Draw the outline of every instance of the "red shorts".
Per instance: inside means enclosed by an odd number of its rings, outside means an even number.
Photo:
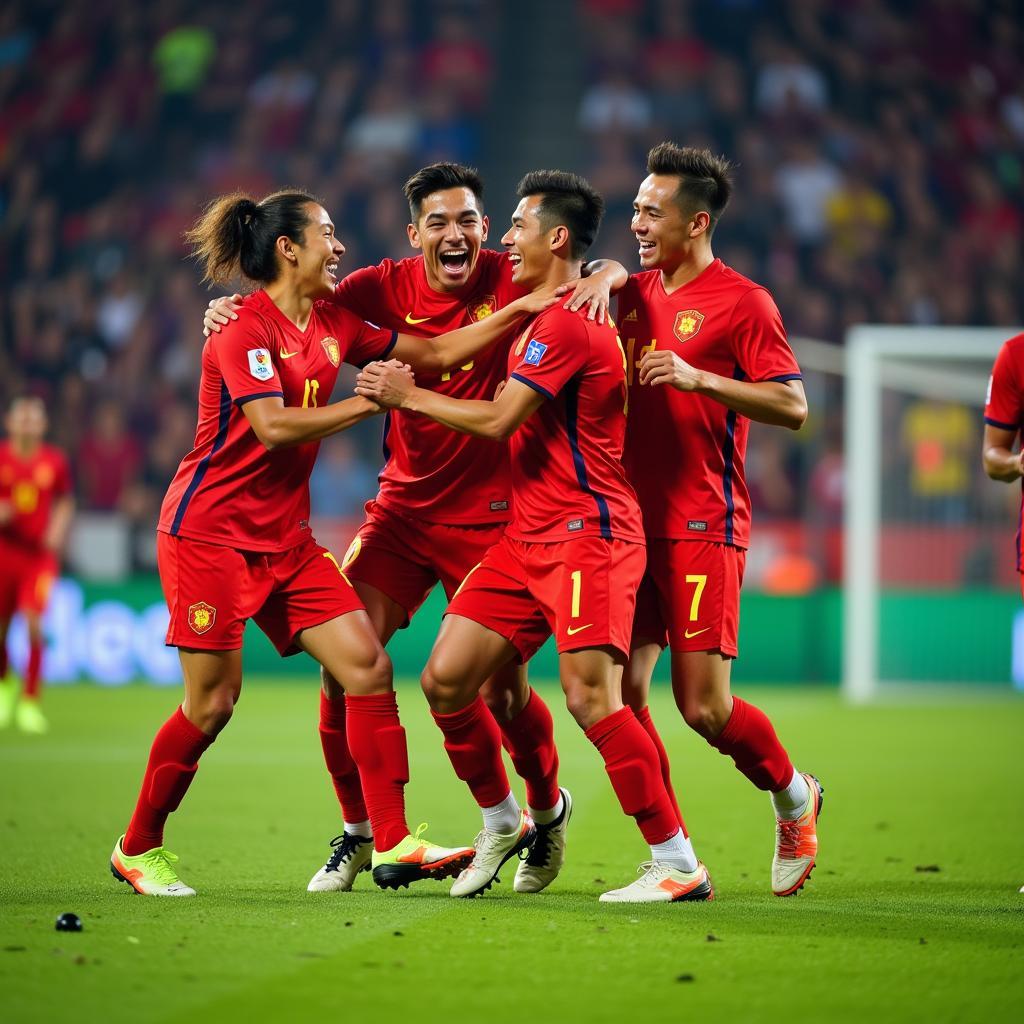
[[[518,651],[522,660],[527,662],[553,632],[559,652],[610,645],[627,654],[637,590],[645,565],[645,545],[588,536],[555,543],[529,543],[505,537],[492,547],[478,567],[469,574],[448,607],[447,614],[457,614],[477,622],[506,638]]]
[[[437,524],[403,515],[370,500],[366,506],[367,517],[342,560],[342,567],[349,579],[359,581],[379,590],[405,609],[408,622],[428,596],[439,580],[448,599],[452,598],[469,571],[479,564],[486,553],[503,535],[506,524],[498,523],[475,526]]]
[[[639,591],[633,631],[634,645],[640,640],[655,641],[676,651],[694,651],[717,650],[730,657],[738,656],[739,599],[747,552],[739,548],[721,543],[696,540],[649,539],[647,570]]]
[[[157,537],[158,570],[170,617],[166,640],[167,645],[202,650],[233,650],[241,647],[245,624],[251,617],[283,656],[299,652],[293,640],[300,631],[364,607],[331,553],[310,539],[283,553],[249,552],[161,533]]]
[[[58,574],[59,565],[56,558],[51,552],[44,550],[29,551],[4,543],[0,543],[0,620],[9,621],[15,612],[34,613],[41,616],[45,612],[51,587]]]

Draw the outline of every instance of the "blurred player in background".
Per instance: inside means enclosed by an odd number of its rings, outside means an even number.
[[[388,414],[384,430],[385,462],[376,499],[367,504],[367,517],[341,564],[362,599],[383,644],[407,624],[439,581],[450,601],[465,576],[501,536],[510,517],[511,493],[507,450],[488,440],[454,432],[423,418],[396,409]],[[483,248],[490,226],[483,205],[483,183],[474,169],[450,162],[423,167],[407,181],[404,189],[410,212],[409,242],[421,255],[354,271],[337,284],[335,300],[359,316],[385,327],[430,338],[488,318],[525,293],[514,281],[507,255]],[[561,864],[565,824],[551,714],[540,695],[530,688],[524,666],[514,662],[500,666],[482,690],[481,728],[500,729],[501,741],[526,785],[528,806],[541,834],[536,856],[548,855],[543,872],[550,882]],[[320,712],[320,733],[326,761],[343,812],[344,833],[332,841],[333,853],[309,884],[310,891],[347,891],[370,857],[371,832],[359,779],[346,739],[345,699],[339,684],[325,673]],[[498,344],[445,372],[417,372],[418,385],[461,400],[489,400],[504,378],[511,332]],[[604,319],[611,289],[628,277],[619,263],[592,262],[566,302],[574,309],[587,304],[592,317]],[[208,333],[227,323],[240,296],[213,301],[203,327]],[[523,861],[519,884],[538,885],[529,862]]]
[[[74,505],[69,468],[64,453],[43,441],[47,428],[46,408],[39,397],[19,396],[12,401],[5,420],[7,439],[0,443],[0,728],[6,727],[12,719],[23,732],[41,734],[49,728],[40,706],[44,644],[42,624],[51,585],[59,573],[59,563],[73,515]],[[7,645],[8,631],[14,612],[22,612],[28,631],[29,651],[20,698],[16,684],[8,679],[9,665]]]
[[[316,544],[309,529],[309,478],[321,440],[381,411],[363,397],[321,405],[332,391],[342,360],[356,363],[411,349],[419,365],[432,370],[442,365],[435,342],[426,344],[365,322],[330,299],[344,249],[324,208],[309,194],[285,190],[256,203],[239,193],[214,202],[189,235],[209,281],[224,281],[238,272],[264,287],[249,296],[234,323],[204,346],[196,446],[183,460],[165,498],[158,526],[158,568],[171,615],[167,643],[178,647],[185,681],[185,701],[155,737],[134,816],[112,853],[112,872],[143,894],[184,897],[195,893],[176,876],[173,856],[162,846],[165,819],[178,807],[197,770],[199,758],[229,721],[241,688],[241,647],[245,621],[252,617],[283,656],[305,650],[346,686],[350,748],[361,776],[376,846],[373,855],[374,880],[383,887],[456,872],[472,855],[467,849],[444,849],[410,834],[405,820],[404,787],[408,779],[406,744],[392,687],[391,666],[362,602],[331,553]],[[448,338],[453,364],[463,361],[543,303],[530,296],[493,318]]]
[[[665,142],[649,152],[648,173],[635,200],[632,228],[639,245],[641,269],[618,295],[618,325],[626,352],[630,399],[624,463],[643,510],[649,566],[638,596],[630,662],[624,680],[624,697],[638,715],[648,718],[647,701],[651,677],[663,646],[670,646],[672,683],[676,703],[687,724],[733,762],[756,787],[770,792],[778,822],[770,883],[777,896],[791,895],[802,887],[814,865],[817,848],[816,825],[822,790],[815,777],[797,772],[764,712],[730,693],[731,664],[737,653],[739,602],[750,523],[750,505],[744,478],[744,459],[750,419],[798,430],[808,414],[800,370],[789,346],[778,309],[767,291],[714,258],[710,238],[730,195],[729,163],[705,150],[684,149]],[[669,763],[661,747],[665,779]]]
[[[452,896],[469,897],[490,887],[503,863],[531,844],[535,826],[513,797],[503,767],[498,729],[483,730],[478,692],[484,680],[505,664],[528,660],[552,633],[556,636],[561,680],[569,711],[599,752],[624,813],[634,817],[652,852],[641,879],[601,896],[603,902],[705,901],[714,895],[707,871],[697,860],[664,784],[655,745],[620,696],[636,591],[644,570],[645,556],[640,510],[621,466],[626,396],[623,354],[613,327],[555,306],[531,321],[507,357],[507,381],[494,400],[463,401],[415,386],[410,373],[393,364],[371,364],[359,375],[358,394],[429,417],[448,428],[509,444],[514,514],[502,537],[467,576],[450,604],[421,682],[457,775],[467,782],[483,812],[484,826],[476,840],[474,859],[452,886]],[[519,185],[520,202],[504,240],[516,285],[532,289],[556,288],[575,277],[600,225],[604,201],[582,178],[562,172],[540,171],[527,175]],[[571,813],[567,794],[563,793],[564,815]]]

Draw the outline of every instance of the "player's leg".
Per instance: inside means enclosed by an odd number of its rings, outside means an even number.
[[[23,679],[22,695],[15,712],[15,721],[20,731],[32,734],[42,734],[48,731],[49,724],[40,706],[42,664],[45,641],[42,626],[42,617],[34,606],[24,608],[23,612],[28,636],[29,648]]]
[[[684,590],[674,586],[670,618],[673,692],[679,709],[688,725],[720,752],[730,757],[741,772],[758,788],[771,793],[777,819],[775,856],[772,869],[772,888],[777,895],[789,895],[801,888],[814,865],[817,846],[816,825],[822,790],[815,777],[797,772],[766,714],[757,707],[731,694],[731,664],[737,653],[739,601],[745,553],[728,545],[699,542],[674,542],[674,550],[666,556]]]
[[[144,895],[175,896],[194,896],[194,890],[180,881],[172,865],[177,858],[163,848],[163,834],[167,817],[178,808],[196,773],[199,759],[230,719],[241,688],[241,648],[233,650],[217,651],[178,649],[185,683],[185,701],[158,731],[152,745],[135,810],[125,833],[115,846],[111,861],[112,873]]]
[[[5,728],[12,722],[19,694],[18,687],[13,679],[9,677],[9,658],[7,640],[10,622],[17,606],[18,590],[18,567],[21,561],[21,555],[14,548],[0,542],[0,728]]]
[[[13,680],[8,678],[9,664],[7,639],[10,621],[9,617],[0,617],[0,729],[8,727],[13,718],[14,710],[17,702],[18,692]]]

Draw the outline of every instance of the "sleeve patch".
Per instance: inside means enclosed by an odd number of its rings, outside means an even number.
[[[247,351],[249,370],[251,375],[262,382],[273,378],[274,370],[269,350],[262,348],[258,348]]]
[[[548,346],[536,340],[531,340],[528,345],[524,357],[524,363],[528,365],[539,366],[548,348]]]

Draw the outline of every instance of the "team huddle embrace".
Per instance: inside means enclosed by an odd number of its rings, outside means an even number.
[[[284,656],[304,649],[321,665],[320,736],[345,825],[309,891],[348,891],[362,870],[382,889],[452,877],[451,896],[472,897],[490,888],[504,864],[516,857],[515,892],[536,894],[555,882],[564,862],[574,802],[560,775],[551,712],[528,681],[527,663],[553,635],[567,709],[598,752],[624,814],[634,819],[650,852],[637,880],[599,896],[604,902],[681,902],[713,899],[712,877],[694,850],[671,782],[669,759],[646,704],[658,655],[669,646],[674,699],[686,722],[771,798],[777,820],[770,888],[781,897],[800,891],[815,865],[822,788],[814,776],[796,771],[765,713],[729,692],[750,515],[743,463],[750,420],[798,429],[808,414],[800,373],[771,295],[712,256],[711,235],[731,193],[728,162],[708,152],[663,143],[652,150],[633,208],[641,271],[586,258],[601,223],[604,202],[583,178],[563,171],[536,171],[524,176],[501,253],[482,248],[489,230],[480,178],[473,169],[445,162],[421,169],[405,185],[414,257],[338,275],[344,249],[327,210],[303,191],[214,201],[188,236],[208,281],[221,284],[240,274],[259,290],[213,301],[207,315],[195,447],[183,460],[163,502],[158,528],[158,567],[170,614],[167,643],[179,647],[186,698],[154,740],[136,808],[110,859],[112,873],[146,895],[193,896],[163,844],[164,825],[191,785],[200,757],[228,721],[240,691],[242,631],[252,617]],[[439,846],[407,827],[404,793],[411,766],[385,647],[440,581],[450,603],[420,681],[453,768],[481,808],[483,823],[472,847]],[[308,482],[321,439],[383,413],[385,458],[379,493],[347,553],[339,560],[310,534]],[[360,367],[354,397],[329,403],[341,361]],[[525,784],[526,807],[513,796],[501,750]]]

